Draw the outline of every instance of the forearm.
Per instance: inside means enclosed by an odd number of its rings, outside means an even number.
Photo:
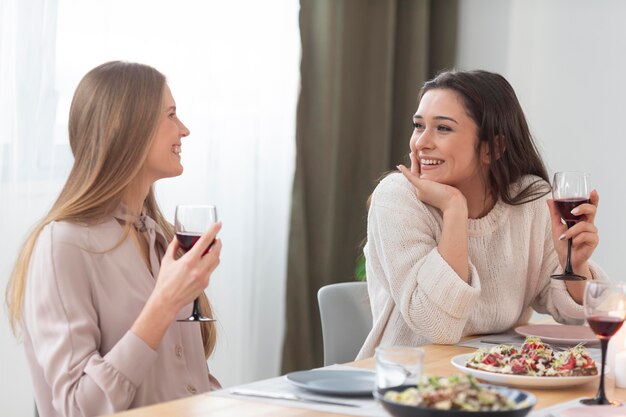
[[[153,295],[148,300],[146,304],[131,328],[131,331],[140,338],[153,349],[156,350],[167,330],[175,318],[177,311],[157,297]]]
[[[410,329],[435,343],[456,343],[461,336],[467,320],[480,294],[478,273],[470,263],[469,267],[472,280],[476,280],[473,287],[464,282],[441,255],[438,248],[434,248],[410,268],[402,270],[394,270],[392,274],[386,277],[383,269],[369,261],[368,277],[375,279],[383,278],[389,281],[389,286],[385,285],[380,287],[389,288],[400,313]],[[371,248],[373,252],[377,248]]]
[[[583,298],[586,281],[565,281],[566,286],[568,292],[574,301],[579,304],[583,305]],[[574,269],[574,273],[578,275],[583,276],[589,281],[593,280],[593,276],[590,270],[588,263],[585,263],[582,267]]]
[[[438,244],[438,250],[442,257],[458,275],[463,281],[468,282],[469,278],[468,245],[468,238],[467,227],[468,221],[467,212],[467,208],[460,204],[443,212],[443,221],[441,238]]]

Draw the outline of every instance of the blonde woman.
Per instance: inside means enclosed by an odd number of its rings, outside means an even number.
[[[219,261],[221,242],[216,237],[221,225],[215,224],[188,253],[181,254],[171,226],[165,219],[157,206],[152,186],[157,179],[181,175],[183,168],[180,161],[181,139],[189,135],[189,131],[178,118],[174,99],[163,75],[150,66],[124,62],[109,62],[94,68],[82,79],[74,95],[69,116],[69,138],[75,161],[68,180],[50,211],[29,236],[17,260],[7,291],[10,321],[15,332],[22,335],[35,389],[36,401],[41,417],[101,415],[196,394],[220,386],[208,371],[206,360],[214,348],[216,335],[213,323],[177,323],[175,319],[189,316],[194,298],[200,295],[203,314],[210,315],[210,306],[203,291]],[[201,255],[215,238],[215,243],[207,255]]]

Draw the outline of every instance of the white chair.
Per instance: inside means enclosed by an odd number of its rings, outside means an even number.
[[[367,282],[347,282],[327,285],[318,290],[318,300],[322,326],[324,357],[324,366],[353,361],[357,355],[372,327],[372,317],[367,290]]]

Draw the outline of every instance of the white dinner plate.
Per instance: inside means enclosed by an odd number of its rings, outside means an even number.
[[[371,396],[375,386],[375,374],[373,371],[361,370],[309,370],[305,371],[292,372],[286,375],[287,380],[297,387],[320,394],[332,395],[355,396]]]
[[[496,384],[514,387],[546,389],[557,388],[580,385],[598,379],[600,375],[561,377],[532,376],[504,374],[489,372],[472,368],[465,366],[468,359],[472,357],[475,353],[471,353],[454,356],[451,360],[452,365],[464,372],[472,375],[481,380]]]
[[[536,325],[530,325],[520,326],[514,329],[517,333],[523,336],[536,336],[541,338],[545,343],[566,344],[574,345],[582,342],[587,344],[599,342],[593,332],[589,327],[583,326],[556,324],[538,324]]]

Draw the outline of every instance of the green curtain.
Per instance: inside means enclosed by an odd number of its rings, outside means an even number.
[[[354,280],[355,262],[361,252],[366,230],[366,201],[381,175],[408,159],[408,143],[412,130],[412,116],[416,109],[418,91],[422,83],[440,70],[454,66],[457,19],[457,0],[301,0],[300,25],[302,46],[301,89],[297,112],[296,143],[297,152],[290,226],[287,283],[287,325],[283,356],[283,373],[323,365],[322,337],[317,302],[317,290],[326,284]]]

